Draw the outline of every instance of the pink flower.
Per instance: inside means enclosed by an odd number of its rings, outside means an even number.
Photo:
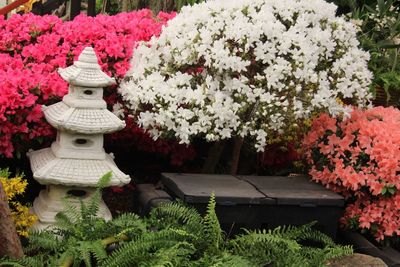
[[[122,79],[129,68],[129,62],[133,53],[133,49],[139,41],[148,41],[153,36],[158,36],[162,28],[175,14],[161,13],[155,18],[150,10],[145,9],[136,12],[122,13],[113,16],[99,15],[93,18],[81,14],[72,21],[64,22],[56,16],[37,16],[32,14],[14,15],[7,20],[0,18],[0,154],[11,158],[16,150],[22,154],[35,140],[54,136],[54,130],[47,124],[40,110],[41,104],[49,105],[60,100],[68,92],[68,85],[57,73],[57,68],[71,65],[86,45],[91,45],[95,50],[99,58],[99,63],[105,72],[118,80]],[[174,164],[180,164],[185,160],[192,158],[194,154],[193,148],[179,145],[175,142],[159,140],[155,142],[135,124],[130,122],[128,128],[122,133],[115,133],[111,138],[119,140],[129,140],[130,148],[134,147],[146,151],[168,154]],[[106,88],[107,102],[111,106],[117,102],[120,97],[115,87]]]
[[[377,107],[369,110],[354,110],[349,119],[330,119],[325,114],[314,120],[311,131],[304,139],[303,146],[307,162],[313,166],[309,172],[313,179],[338,192],[343,194],[348,200],[353,199],[354,203],[347,206],[345,215],[341,222],[348,226],[348,221],[357,219],[359,227],[369,229],[379,227],[374,233],[377,239],[381,240],[386,237],[400,233],[400,198],[397,192],[400,192],[400,109]],[[381,195],[386,191],[385,198]],[[387,190],[392,187],[392,191]]]

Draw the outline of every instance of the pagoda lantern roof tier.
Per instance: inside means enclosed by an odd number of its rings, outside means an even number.
[[[57,158],[52,151],[51,148],[47,148],[27,153],[30,159],[33,176],[39,183],[44,185],[53,184],[58,184],[66,186],[74,186],[95,187],[101,177],[105,174],[111,171],[112,175],[109,186],[121,186],[130,182],[130,177],[118,169],[111,155],[108,154],[104,160],[92,159],[79,159]]]
[[[123,129],[125,126],[125,122],[119,118],[109,110],[101,108],[86,108],[72,107],[62,101],[47,107],[48,106],[43,106],[43,111],[48,122],[54,127],[60,130],[85,134],[90,134],[111,133]]]
[[[62,78],[68,82],[73,85],[91,87],[104,87],[112,85],[116,83],[114,78],[110,77],[102,71],[100,66],[98,63],[98,59],[92,47],[86,47],[79,56],[78,61],[75,61],[74,64],[64,69],[60,68],[58,71]]]

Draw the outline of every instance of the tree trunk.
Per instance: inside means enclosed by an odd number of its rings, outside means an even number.
[[[128,0],[122,0],[121,7],[121,12],[129,12],[130,10],[130,1]]]
[[[222,140],[214,143],[208,152],[208,155],[205,161],[202,169],[202,173],[207,174],[211,174],[215,173],[215,170],[223,152],[225,145],[226,140]]]
[[[15,259],[23,257],[23,253],[22,246],[15,227],[8,204],[6,195],[3,188],[2,183],[0,183],[0,257],[7,256],[11,258]]]
[[[232,157],[230,174],[232,175],[236,175],[237,173],[240,156],[241,150],[244,140],[242,137],[238,136],[234,138],[234,145],[232,153]]]

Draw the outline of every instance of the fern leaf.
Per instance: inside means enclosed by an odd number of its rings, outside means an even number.
[[[350,246],[338,246],[334,247],[331,247],[323,249],[324,261],[325,262],[330,259],[338,258],[347,255],[351,255],[353,252],[353,248]]]
[[[193,237],[194,236],[182,230],[176,229],[167,229],[156,232],[150,232],[143,236],[129,242],[125,243],[117,250],[110,255],[108,259],[104,262],[103,266],[112,267],[134,266],[136,263],[140,262],[140,258],[147,253],[149,249],[153,249],[163,247],[172,247],[177,243],[182,242]]]
[[[96,185],[96,188],[100,191],[109,185],[110,182],[112,177],[112,173],[113,172],[109,171],[100,178]]]
[[[336,245],[332,239],[328,236],[325,234],[315,230],[305,228],[303,231],[302,230],[296,238],[295,236],[296,240],[300,241],[304,240],[305,241],[311,241],[319,243],[322,247],[332,247],[336,246]]]
[[[76,200],[75,200],[71,197],[66,197],[62,199],[64,206],[63,211],[59,212],[56,216],[60,213],[64,214],[66,218],[67,218],[72,222],[70,223],[74,224],[81,219],[81,213],[78,207],[78,204]]]
[[[55,236],[52,232],[46,231],[41,231],[39,232],[31,232],[29,238],[30,244],[30,248],[39,250],[42,249],[46,250],[55,251],[63,247],[62,243],[57,236]]]
[[[113,218],[112,223],[114,225],[122,227],[129,227],[133,226],[137,224],[137,222],[143,223],[141,217],[133,213],[125,213],[118,215],[118,217]]]
[[[151,267],[160,266],[190,266],[189,262],[191,255],[195,253],[196,249],[193,245],[186,242],[179,242],[171,247],[167,247],[159,249],[154,253],[152,255],[150,261],[140,262],[140,266],[146,267],[145,266]]]
[[[102,201],[101,194],[102,196],[102,190],[106,187],[107,187],[111,180],[112,174],[112,172],[108,172],[101,177],[97,183],[95,192],[93,194],[86,204],[81,205],[81,210],[82,216],[95,217],[99,209],[100,202]]]
[[[75,218],[74,222],[67,216],[65,212],[58,212],[55,217],[55,222],[56,220],[55,226],[60,230],[67,230],[71,228],[72,227],[70,226],[75,224],[76,220]]]
[[[112,220],[112,222],[109,222],[110,227],[115,228],[114,232],[119,232],[119,234],[124,234],[130,236],[136,236],[141,235],[141,234],[146,232],[148,226],[146,222],[137,215],[132,213],[126,213],[120,215]]]
[[[92,245],[90,241],[82,241],[84,242],[79,242],[79,246],[77,249],[79,253],[80,257],[79,258],[85,263],[86,267],[90,267],[92,266],[91,259],[91,251]]]
[[[224,238],[223,237],[223,233],[220,226],[215,210],[216,205],[215,196],[213,192],[212,194],[207,207],[207,211],[205,216],[204,219],[204,231],[205,237],[209,242],[210,249],[214,250],[218,250],[222,243]]]
[[[168,219],[168,222],[174,223],[177,225],[186,225],[193,233],[197,232],[202,231],[203,225],[203,219],[196,209],[189,207],[185,206],[179,202],[172,202],[168,203],[163,203],[151,211],[150,216],[151,218],[155,218],[156,221],[160,219]]]
[[[253,262],[249,260],[244,257],[238,255],[234,255],[228,252],[224,251],[222,254],[212,255],[205,255],[197,262],[198,266],[220,267],[227,267],[225,266],[234,267],[241,267],[258,266],[253,263]]]
[[[279,246],[287,249],[293,251],[300,250],[301,246],[295,241],[286,238],[279,235],[276,235],[270,232],[262,231],[259,230],[251,232],[249,230],[245,235],[241,235],[230,241],[230,243],[237,252],[242,253],[249,248],[259,246],[268,248],[269,247]]]
[[[46,261],[43,256],[44,255],[36,255],[38,256],[28,257],[24,257],[20,259],[0,259],[0,266],[5,267],[41,267],[45,266]]]
[[[17,261],[10,259],[0,259],[0,266],[5,267],[27,267],[30,265],[26,265],[20,262],[21,261]]]
[[[75,258],[75,254],[73,248],[70,248],[72,249],[66,251],[60,255],[56,262],[56,266],[69,266],[75,263],[76,262]]]
[[[93,242],[91,247],[90,248],[91,252],[92,252],[94,257],[98,263],[100,263],[106,259],[108,255],[104,247],[101,242],[102,241],[95,241],[97,242]]]

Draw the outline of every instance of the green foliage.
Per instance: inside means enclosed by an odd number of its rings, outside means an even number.
[[[371,58],[369,65],[370,70],[374,72],[374,77],[372,89],[380,88],[384,90],[387,96],[386,102],[395,97],[392,102],[398,107],[400,103],[400,13],[400,3],[395,0],[386,0],[364,1],[361,4],[355,0],[347,0],[348,4],[351,8],[351,18],[355,20],[359,25],[360,31],[358,36],[362,47],[371,53]]]
[[[272,266],[322,266],[329,259],[352,253],[352,248],[345,246],[338,246],[327,236],[319,232],[312,230],[312,224],[296,227],[280,227],[273,230],[247,231],[230,240],[225,237],[220,227],[215,210],[216,201],[214,196],[211,196],[205,216],[201,217],[197,211],[180,203],[172,203],[164,204],[152,211],[149,219],[152,231],[136,239],[125,243],[105,260],[102,266],[191,266],[264,266],[268,264]],[[318,244],[317,248],[306,244]]]
[[[207,212],[204,218],[204,235],[203,235],[206,240],[209,240],[209,245],[208,249],[211,251],[217,251],[221,246],[223,242],[223,236],[221,228],[219,223],[218,218],[215,212],[215,208],[216,204],[215,200],[215,196],[212,194],[209,202],[207,208]]]
[[[112,173],[108,173],[99,180],[96,190],[88,201],[77,200],[73,197],[68,197],[65,201],[65,209],[56,215],[56,224],[42,231],[36,231],[29,234],[29,242],[25,249],[26,257],[18,261],[9,261],[0,262],[0,266],[27,266],[31,267],[38,266],[96,266],[107,258],[106,246],[112,243],[120,242],[136,235],[141,235],[146,228],[145,222],[141,221],[136,215],[123,215],[111,221],[106,221],[96,216],[101,198],[101,190],[109,183]]]
[[[175,11],[179,12],[184,6],[189,5],[193,5],[199,3],[204,2],[204,0],[161,0],[163,1],[157,0],[125,0],[127,1],[126,5],[129,10],[137,10],[145,8],[151,9],[155,15],[161,11],[166,12],[171,12]],[[108,1],[100,0],[96,0],[96,14],[99,14],[103,9],[107,14],[114,15],[123,11],[123,1],[115,0],[106,0]],[[107,3],[107,7],[102,7],[105,2]]]
[[[100,180],[97,191],[87,203],[81,202],[79,208],[70,200],[66,201],[66,209],[57,215],[57,224],[53,227],[41,232],[33,232],[29,238],[29,244],[25,249],[26,255],[32,255],[17,261],[7,260],[0,261],[0,266],[92,266],[117,267],[130,266],[151,267],[166,266],[189,267],[209,267],[289,266],[322,266],[329,259],[352,253],[352,249],[348,247],[338,246],[327,236],[312,229],[313,223],[299,227],[279,227],[273,230],[246,231],[230,240],[226,237],[220,227],[215,211],[216,201],[213,194],[208,204],[206,213],[203,217],[194,209],[178,202],[166,203],[152,210],[149,218],[141,218],[134,214],[124,214],[108,222],[96,217],[99,205],[101,188],[106,185],[110,178],[108,174]],[[112,244],[117,244],[117,248],[110,254],[105,249]],[[313,246],[308,244],[318,244]]]
[[[176,11],[180,11],[181,8],[186,5],[192,5],[203,2],[205,0],[176,0],[174,1],[175,5],[174,4],[175,8]]]

